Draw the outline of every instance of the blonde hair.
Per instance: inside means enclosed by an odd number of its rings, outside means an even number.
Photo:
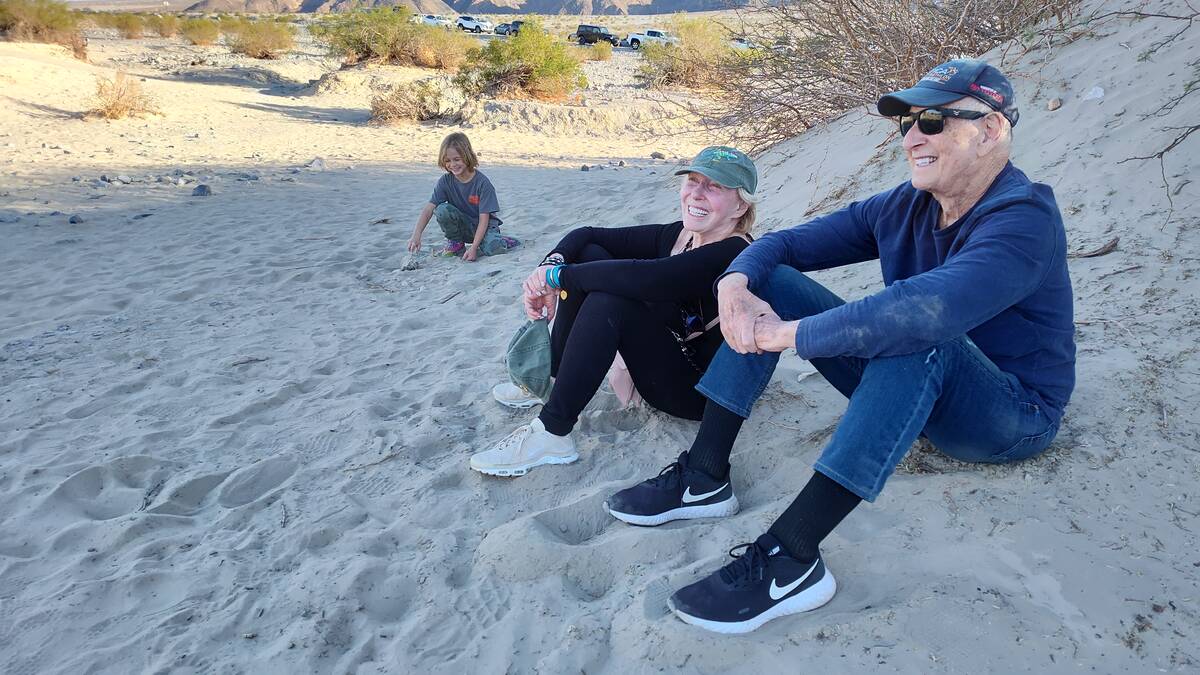
[[[747,204],[747,210],[739,219],[734,230],[734,234],[749,234],[756,220],[756,208],[758,200],[758,196],[749,192],[743,188],[738,188],[737,193],[740,199]]]
[[[438,166],[446,170],[447,153],[451,148],[457,151],[469,171],[474,171],[478,165],[478,159],[472,148],[469,138],[463,132],[453,132],[445,137],[441,144],[438,157]]]

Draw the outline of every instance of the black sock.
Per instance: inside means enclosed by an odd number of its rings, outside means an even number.
[[[744,421],[742,417],[712,401],[707,399],[699,431],[688,453],[688,466],[702,471],[717,480],[726,480],[730,467],[728,462],[734,442]]]
[[[818,471],[812,477],[797,497],[769,529],[769,533],[776,537],[791,556],[804,563],[815,561],[819,554],[818,546],[825,537],[862,501],[860,497]]]

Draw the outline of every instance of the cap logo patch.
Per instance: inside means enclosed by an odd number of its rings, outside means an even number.
[[[954,66],[937,66],[921,79],[922,82],[927,81],[943,84],[949,81],[952,77],[958,73],[958,68]]]
[[[710,151],[709,155],[710,159],[718,161],[735,161],[739,158],[735,153],[725,150],[718,149]]]
[[[971,91],[985,95],[1000,105],[1004,105],[1004,95],[992,88],[974,83],[972,83],[969,87]]]

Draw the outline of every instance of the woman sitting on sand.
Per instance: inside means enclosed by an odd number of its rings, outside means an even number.
[[[553,388],[539,416],[491,448],[470,457],[470,468],[494,476],[521,476],[536,465],[571,463],[579,458],[570,434],[581,412],[595,394],[619,352],[639,393],[648,404],[673,416],[701,420],[706,401],[694,388],[722,342],[713,284],[748,243],[755,216],[757,173],[751,158],[732,148],[716,146],[704,149],[689,166],[675,173],[684,176],[680,189],[681,222],[620,228],[578,228],[567,235],[524,282],[524,305],[529,318],[555,318],[551,337]],[[507,382],[492,390],[498,402],[523,409],[541,401]]]

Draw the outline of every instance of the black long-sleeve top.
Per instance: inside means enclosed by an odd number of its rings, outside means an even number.
[[[735,236],[671,256],[671,252],[683,227],[682,220],[673,223],[617,228],[581,227],[567,234],[552,251],[561,254],[567,263],[561,272],[560,284],[568,293],[599,291],[642,301],[663,321],[664,326],[679,336],[685,335],[684,314],[698,314],[704,326],[718,316],[713,284],[738,254],[749,245],[745,238]],[[715,325],[701,336],[687,342],[695,355],[692,362],[701,370],[706,368],[723,341],[719,326]],[[605,249],[614,259],[574,264],[587,244],[595,244]]]

